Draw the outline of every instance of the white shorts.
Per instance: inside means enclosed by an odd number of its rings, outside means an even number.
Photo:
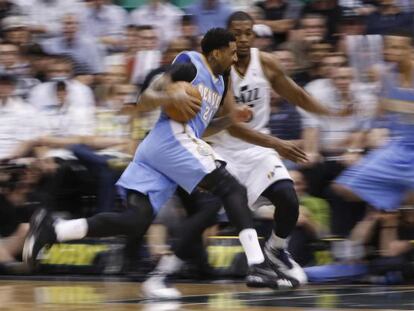
[[[244,185],[247,189],[249,207],[253,208],[255,203],[264,191],[272,184],[280,180],[292,180],[287,170],[279,156],[275,150],[258,146],[254,146],[250,148],[241,150],[233,150],[213,146],[214,149],[223,160],[227,162],[227,168],[230,173],[238,179],[240,183]]]

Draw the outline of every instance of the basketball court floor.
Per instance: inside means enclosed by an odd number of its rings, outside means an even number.
[[[142,298],[139,291],[139,283],[108,280],[104,280],[97,282],[72,281],[65,279],[49,281],[22,280],[0,280],[0,311],[57,310],[79,310],[96,311],[111,310],[158,311],[181,310],[235,310],[258,311],[271,310],[282,311],[297,311],[310,310],[314,311],[337,310],[414,310],[414,286],[380,286],[330,285],[308,286],[292,291],[274,291],[266,289],[249,289],[242,283],[226,282],[178,284],[178,288],[183,292],[183,299],[175,301],[147,300]]]

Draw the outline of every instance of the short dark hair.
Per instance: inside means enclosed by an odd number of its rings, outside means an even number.
[[[207,55],[213,51],[214,50],[229,47],[230,42],[234,42],[236,41],[234,35],[232,34],[228,31],[222,28],[212,28],[205,34],[201,42],[201,47],[203,54]]]
[[[5,74],[0,74],[0,84],[5,85],[14,85],[18,82],[17,81],[16,77],[10,74],[4,73]]]
[[[397,29],[393,29],[387,32],[385,36],[389,36],[402,37],[409,39],[412,41],[413,38],[411,32],[404,28],[395,28]]]
[[[186,25],[191,24],[189,25],[194,24],[194,19],[193,15],[189,14],[185,14],[184,16],[183,14],[182,20],[182,24]]]
[[[137,27],[136,25],[136,30],[139,31],[150,30],[154,30],[154,27],[151,25],[138,25]]]
[[[233,21],[250,21],[253,23],[254,23],[254,19],[248,13],[241,11],[237,11],[233,13],[232,13],[228,19],[227,22],[227,28],[231,28],[230,27]]]

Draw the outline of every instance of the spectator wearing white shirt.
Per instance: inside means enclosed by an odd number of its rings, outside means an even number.
[[[30,44],[31,40],[31,35],[28,27],[28,23],[26,19],[22,16],[9,16],[4,18],[1,23],[4,34],[5,41],[18,45],[21,51]]]
[[[87,3],[88,6],[85,10],[82,21],[82,31],[92,36],[96,41],[96,43],[101,45],[108,50],[113,51],[119,50],[119,46],[122,42],[123,39],[124,29],[127,25],[128,21],[128,16],[126,11],[119,6],[109,3],[112,1],[98,0],[88,0]]]
[[[50,81],[40,84],[32,89],[29,98],[29,103],[40,111],[39,119],[42,127],[42,135],[57,137],[63,137],[93,135],[95,123],[95,100],[91,89],[82,83],[70,78],[71,72],[71,66],[67,59],[60,57],[55,57],[49,69],[48,76]],[[73,158],[71,152],[59,149],[60,150],[48,152],[49,156],[65,158]]]
[[[375,94],[367,92],[360,85],[353,82],[354,75],[352,67],[341,66],[332,72],[329,79],[325,79],[304,88],[321,103],[333,110],[341,111],[347,107],[353,107],[353,113],[346,117],[320,117],[303,112],[303,137],[305,151],[308,155],[309,161],[305,174],[309,182],[311,194],[318,196],[323,196],[324,191],[330,182],[334,178],[347,166],[352,164],[358,160],[364,148],[365,120],[374,116],[377,100]]]
[[[52,61],[49,65],[47,76],[49,81],[41,84],[32,89],[29,98],[29,103],[35,107],[42,109],[49,107],[53,107],[57,105],[57,99],[55,89],[55,81],[64,81],[67,88],[67,101],[71,106],[83,108],[93,109],[95,105],[95,102],[92,90],[87,86],[71,78],[72,72],[72,66],[70,60],[64,57],[54,57]]]
[[[157,0],[150,0],[149,3],[142,6],[131,12],[130,17],[130,23],[136,25],[152,25],[156,29],[161,45],[164,46],[173,39],[181,35],[181,22],[184,12],[167,1]]]
[[[0,159],[9,158],[22,143],[35,138],[40,134],[40,129],[37,122],[37,118],[32,117],[37,114],[35,108],[30,106],[20,98],[12,95],[16,86],[16,80],[10,75],[0,74]]]
[[[61,21],[64,15],[71,13],[81,16],[85,9],[85,4],[77,0],[35,0],[26,6],[25,7],[25,12],[28,18],[29,24],[29,28],[32,33],[36,34],[38,39],[41,39],[58,35],[61,31]]]
[[[14,75],[17,79],[17,85],[15,89],[15,95],[25,98],[30,90],[34,85],[37,85],[38,81],[31,76],[31,69],[30,64],[21,53],[19,46],[10,42],[4,42],[0,44],[0,73],[4,73]]]
[[[68,14],[63,17],[62,22],[63,26],[61,35],[44,41],[42,45],[45,51],[51,54],[61,54],[68,55],[79,65],[84,68],[82,70],[95,74],[103,72],[103,52],[90,36],[80,31],[77,17],[72,14]]]

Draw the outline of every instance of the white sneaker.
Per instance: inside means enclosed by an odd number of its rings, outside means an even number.
[[[306,274],[302,267],[295,261],[287,250],[280,248],[276,249],[266,246],[264,249],[265,256],[273,263],[279,267],[280,271],[293,278],[297,279],[301,285],[308,284],[308,279]]]
[[[181,298],[181,294],[176,288],[167,286],[165,282],[165,277],[161,276],[152,276],[145,281],[142,285],[142,292],[146,298],[159,299],[177,299]]]

